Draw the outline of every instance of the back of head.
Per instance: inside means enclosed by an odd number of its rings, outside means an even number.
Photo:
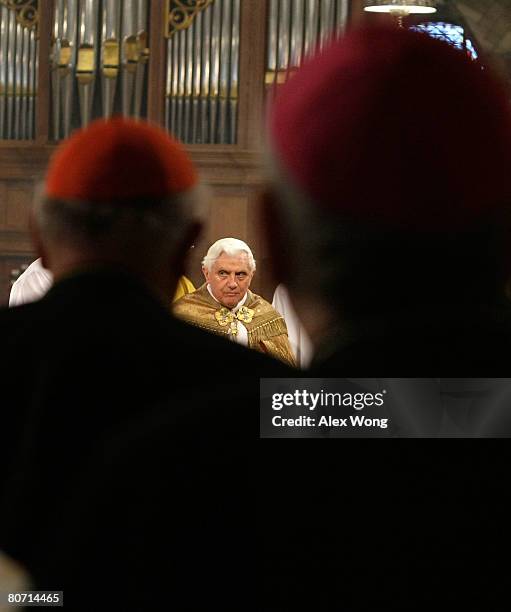
[[[197,191],[198,178],[194,166],[182,146],[161,129],[149,124],[121,118],[96,121],[73,135],[58,148],[49,165],[44,196],[37,203],[35,216],[41,243],[50,253],[50,267],[60,269],[63,252],[74,267],[84,262],[125,264],[128,268],[134,262],[140,262],[140,268],[157,264],[159,260],[167,262],[172,255],[184,250],[181,243],[186,241],[189,229],[201,216]]]
[[[511,199],[511,183],[507,177],[511,166],[511,115],[505,88],[487,70],[447,44],[421,34],[396,28],[379,27],[352,31],[303,67],[281,90],[271,114],[270,139],[280,211],[295,246],[315,260],[335,262],[312,288],[337,299],[342,292],[347,309],[358,308],[370,298],[381,304],[392,294],[401,302],[399,287],[406,281],[408,294],[413,294],[414,278],[428,275],[415,285],[418,293],[427,280],[436,283],[430,296],[455,286],[457,291],[467,288],[467,279],[476,277],[479,282],[496,261],[477,272]],[[346,304],[355,291],[361,298],[357,304]],[[294,269],[295,285],[300,271]],[[465,274],[474,262],[477,268]],[[447,270],[444,280],[440,264]]]

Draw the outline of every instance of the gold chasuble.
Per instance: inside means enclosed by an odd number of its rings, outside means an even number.
[[[181,276],[179,279],[175,294],[172,301],[175,302],[182,298],[186,294],[194,292],[195,288],[191,281],[185,276]]]
[[[186,295],[173,304],[173,312],[176,317],[190,324],[225,337],[226,339],[237,334],[237,322],[240,321],[248,331],[248,347],[254,349],[278,359],[292,366],[297,367],[291,348],[284,319],[269,303],[259,296],[249,291],[244,305],[235,313],[213,299],[208,290],[206,283],[196,291]]]

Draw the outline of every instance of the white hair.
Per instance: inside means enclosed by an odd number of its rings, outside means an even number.
[[[178,245],[180,239],[191,225],[204,219],[205,190],[201,184],[186,191],[158,200],[149,199],[145,202],[141,199],[130,202],[117,203],[59,200],[38,195],[34,202],[34,216],[39,229],[44,237],[76,245],[95,247],[99,242],[117,247],[144,242],[153,248],[166,250]]]
[[[252,272],[256,270],[256,262],[249,246],[244,242],[238,239],[229,237],[227,238],[223,238],[215,242],[209,249],[202,262],[202,266],[210,272],[214,263],[223,253],[229,256],[236,256],[243,252],[247,255],[249,267]]]

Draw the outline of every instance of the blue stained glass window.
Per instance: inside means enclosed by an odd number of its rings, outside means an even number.
[[[478,55],[471,40],[465,37],[463,27],[449,23],[441,22],[430,22],[411,27],[412,30],[424,32],[432,37],[445,41],[462,50],[466,49],[470,54],[473,59],[477,59]]]

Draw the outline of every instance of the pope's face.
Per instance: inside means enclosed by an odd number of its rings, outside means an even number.
[[[237,305],[239,301],[243,299],[249,288],[254,273],[250,270],[247,253],[241,253],[235,256],[230,256],[222,253],[218,259],[213,264],[211,271],[203,267],[203,272],[207,282],[209,283],[211,291],[215,298],[224,306],[230,309]]]

